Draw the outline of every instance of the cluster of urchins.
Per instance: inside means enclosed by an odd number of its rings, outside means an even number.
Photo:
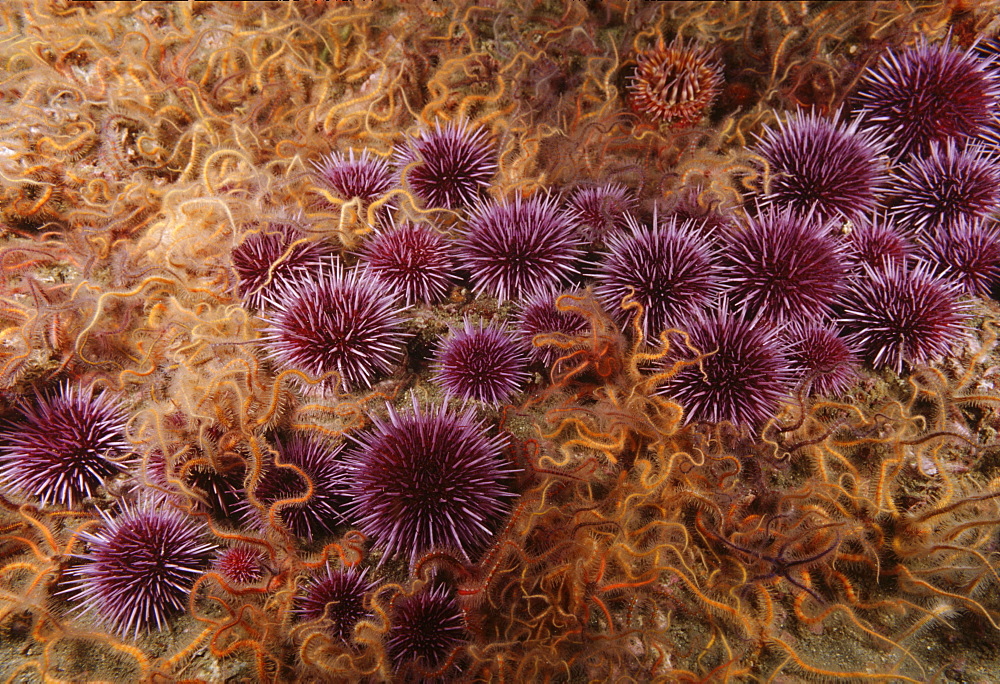
[[[292,463],[309,476],[313,492],[308,501],[282,507],[279,518],[292,535],[307,540],[323,539],[348,524],[362,531],[384,559],[411,560],[438,548],[470,562],[487,547],[511,505],[513,471],[503,456],[506,440],[475,417],[476,402],[495,407],[512,400],[528,379],[530,365],[551,366],[558,352],[529,344],[538,333],[582,334],[589,321],[554,307],[556,293],[590,282],[596,297],[629,335],[632,314],[620,306],[627,295],[642,304],[641,335],[654,346],[667,327],[687,330],[691,346],[710,354],[672,377],[661,390],[684,406],[689,420],[760,426],[799,383],[820,394],[847,388],[861,363],[897,371],[946,353],[965,332],[968,295],[984,295],[1000,273],[1000,239],[991,219],[1000,201],[1000,166],[994,154],[1000,82],[991,57],[941,45],[888,54],[865,78],[851,116],[794,113],[765,134],[756,151],[769,165],[770,181],[743,221],[703,210],[688,197],[647,225],[629,188],[615,184],[577,187],[562,200],[554,194],[498,200],[484,197],[497,169],[496,150],[487,133],[462,122],[424,128],[386,161],[370,153],[332,154],[316,165],[315,183],[328,199],[370,206],[401,186],[428,209],[445,209],[450,222],[394,221],[391,201],[377,210],[378,224],[349,269],[329,246],[307,239],[291,220],[266,223],[247,237],[232,255],[243,302],[267,323],[260,345],[278,369],[294,369],[324,380],[307,392],[365,388],[404,358],[406,307],[433,306],[465,280],[478,295],[522,302],[515,333],[496,322],[466,321],[439,342],[433,380],[463,404],[393,410],[341,445],[304,435],[275,436],[254,496],[263,507],[303,494],[304,481],[277,463]],[[260,582],[269,562],[260,550],[238,545],[216,552],[198,521],[171,508],[162,492],[155,507],[142,498],[81,536],[90,548],[71,562],[65,593],[83,600],[114,632],[129,634],[164,625],[169,614],[183,610],[195,578],[212,564],[234,585]],[[4,428],[0,457],[4,489],[48,505],[78,507],[110,478],[134,467],[122,408],[114,399],[66,384],[21,406]],[[415,661],[433,669],[463,640],[462,611],[448,587],[440,585],[395,602],[386,644],[396,663]],[[363,596],[375,586],[365,571],[326,569],[305,586],[297,607],[303,619],[328,619],[331,638],[350,640],[354,624],[367,615]],[[196,484],[220,502],[218,515],[259,531],[268,523],[261,507],[249,504],[241,470],[233,480],[210,474]]]

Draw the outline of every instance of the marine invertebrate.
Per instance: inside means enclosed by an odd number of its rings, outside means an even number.
[[[392,604],[391,624],[386,641],[386,648],[395,665],[397,670],[414,668],[426,675],[445,666],[454,653],[467,639],[464,616],[462,611],[447,585],[440,584],[432,588],[397,597]]]
[[[760,315],[777,322],[799,319],[819,320],[831,314],[833,305],[843,290],[847,272],[841,246],[830,237],[830,226],[816,214],[800,216],[787,209],[780,211],[768,208],[747,220],[744,230],[731,237],[722,252],[726,278],[725,292],[741,310],[752,316]]]
[[[452,329],[449,335],[442,340],[435,355],[434,372],[435,382],[452,394],[466,400],[472,399],[496,406],[506,401],[528,380],[527,363],[527,350],[522,343],[506,331],[493,325],[480,324],[474,327],[467,317],[462,330]]]
[[[371,614],[365,607],[365,595],[374,588],[375,584],[367,579],[367,569],[360,571],[355,567],[344,570],[333,570],[327,563],[325,576],[318,576],[304,586],[305,592],[296,600],[296,611],[305,621],[326,620],[330,622],[329,631],[334,637],[345,642],[350,642],[355,623]]]
[[[645,338],[653,338],[712,302],[722,287],[722,276],[717,249],[712,239],[696,229],[693,221],[679,223],[675,216],[662,221],[654,216],[654,226],[649,230],[629,215],[627,222],[630,232],[608,235],[608,250],[595,270],[596,280],[595,295],[624,329],[630,324],[633,314],[621,306],[622,299],[630,294],[642,307],[642,316],[638,324]]]
[[[376,276],[357,269],[346,271],[338,260],[332,266],[323,268],[311,278],[283,281],[274,302],[275,310],[265,317],[269,324],[263,331],[262,342],[269,357],[281,367],[299,369],[317,378],[324,378],[323,386],[329,387],[338,381],[349,389],[369,386],[377,374],[391,372],[402,358],[403,346],[400,312],[395,296]]]
[[[924,362],[947,353],[964,332],[965,310],[958,300],[959,284],[933,277],[926,261],[910,267],[893,266],[878,270],[866,269],[866,276],[853,282],[841,301],[842,312],[838,322],[847,335],[846,342],[856,348],[864,360],[876,369],[888,367],[901,374],[904,365]]]
[[[79,532],[80,538],[89,544],[89,552],[74,556],[81,562],[66,569],[71,585],[59,592],[72,596],[80,602],[81,610],[92,610],[117,633],[136,637],[140,631],[155,627],[163,630],[170,615],[184,610],[192,585],[208,565],[214,545],[206,539],[205,530],[191,518],[174,509],[155,510],[141,507],[123,509],[117,517],[111,517],[102,511],[103,525],[99,530]]]
[[[429,207],[452,209],[461,209],[473,204],[489,184],[497,169],[496,153],[485,128],[472,128],[468,121],[451,122],[442,127],[439,119],[432,128],[423,128],[396,151],[395,162],[402,170],[402,181]]]
[[[476,293],[493,295],[503,300],[554,291],[576,273],[581,252],[571,219],[558,207],[554,197],[535,195],[525,200],[519,195],[512,201],[487,200],[472,208],[458,246],[460,264],[470,272]]]
[[[452,245],[442,234],[426,223],[407,222],[378,229],[365,244],[360,259],[385,282],[398,289],[407,305],[412,305],[419,301],[433,303],[441,300],[447,293],[452,282],[456,267]]]
[[[333,250],[320,241],[310,241],[295,233],[291,226],[280,223],[271,223],[268,227],[249,234],[232,252],[232,264],[239,278],[239,294],[248,308],[262,310],[279,289],[278,284],[285,280],[307,278],[311,273],[319,270],[333,259]]]
[[[685,44],[682,38],[678,36],[669,45],[659,38],[655,47],[636,56],[636,70],[628,85],[629,103],[636,112],[654,122],[666,124],[672,127],[686,127],[700,120],[718,96],[723,82],[722,66],[701,46]]]
[[[330,192],[337,199],[346,203],[357,198],[364,208],[387,194],[395,186],[395,175],[387,161],[373,154],[368,150],[362,150],[356,157],[353,149],[346,155],[335,151],[317,161],[312,162],[316,172],[319,186]]]
[[[556,305],[556,298],[551,295],[537,295],[524,304],[518,318],[518,331],[522,339],[529,347],[529,359],[548,368],[559,358],[569,353],[568,349],[551,346],[537,346],[533,343],[536,336],[557,334],[566,336],[570,338],[584,335],[589,325],[587,319],[575,311],[559,309]]]
[[[844,255],[846,261],[854,272],[863,273],[866,266],[871,269],[896,266],[903,266],[914,251],[914,247],[903,233],[896,228],[895,224],[884,215],[875,215],[872,219],[856,224],[846,237]]]
[[[952,139],[942,144],[932,143],[927,156],[915,157],[898,169],[898,176],[886,193],[886,199],[891,205],[890,214],[897,224],[907,229],[930,232],[951,226],[963,218],[972,220],[984,218],[1000,206],[1000,161],[979,145],[959,145]]]
[[[349,516],[358,527],[389,558],[402,556],[412,561],[431,550],[443,548],[453,550],[467,560],[484,547],[492,536],[493,528],[507,512],[513,495],[504,481],[513,472],[502,457],[503,437],[488,435],[469,409],[457,414],[445,403],[436,408],[422,409],[413,395],[412,412],[399,413],[389,405],[387,420],[372,416],[373,428],[350,437],[357,445],[344,456],[348,475]]]
[[[1000,280],[1000,228],[994,223],[988,224],[963,218],[953,224],[939,230],[922,241],[921,255],[934,266],[939,277],[954,279],[960,284],[964,292],[971,295],[986,296],[994,284]]]
[[[263,574],[262,554],[257,550],[246,545],[238,544],[222,550],[218,554],[214,564],[215,569],[227,580],[236,584],[251,584],[260,580]]]
[[[857,110],[863,113],[865,126],[887,141],[892,152],[898,157],[930,154],[932,143],[943,144],[951,138],[960,144],[969,139],[984,136],[993,124],[992,118],[1000,104],[1000,75],[969,51],[958,50],[947,45],[933,45],[922,40],[916,47],[900,51],[888,50],[879,63],[865,74],[855,97]]]
[[[720,311],[695,316],[679,326],[688,333],[690,346],[701,352],[696,364],[681,368],[663,384],[658,393],[670,397],[685,408],[685,421],[729,422],[735,425],[756,427],[774,415],[789,392],[793,375],[792,366],[782,352],[777,332],[767,321],[751,320],[728,312]],[[665,363],[670,364],[677,360],[680,352],[667,356]]]
[[[887,167],[879,158],[883,144],[872,132],[859,131],[859,118],[846,125],[822,116],[815,110],[799,111],[779,120],[776,128],[766,129],[758,148],[761,155],[769,164],[772,175],[763,203],[792,208],[802,216],[812,212],[825,219],[840,217],[859,222],[877,207],[879,193],[887,179]]]
[[[837,328],[830,323],[795,321],[781,333],[786,345],[785,355],[793,368],[794,377],[809,383],[813,394],[822,395],[834,395],[846,389],[857,376],[859,363],[856,355],[843,338],[839,336]]]
[[[127,418],[124,408],[115,397],[105,392],[94,394],[93,390],[64,382],[52,394],[38,394],[33,402],[22,401],[11,418],[0,429],[0,476],[9,488],[15,491],[38,499],[43,506],[53,503],[69,507],[78,506],[82,499],[91,497],[112,477],[128,469],[130,446],[124,435]]]
[[[576,188],[567,199],[567,206],[573,222],[582,239],[587,242],[602,242],[608,234],[620,231],[627,226],[626,216],[638,207],[638,202],[631,190],[620,183],[608,183],[602,186]]]

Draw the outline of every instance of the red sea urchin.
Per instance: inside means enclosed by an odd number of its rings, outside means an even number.
[[[396,164],[401,167],[404,183],[429,207],[460,209],[473,204],[490,182],[497,169],[496,154],[485,129],[471,128],[468,122],[449,123],[443,127],[438,120],[433,129],[423,129],[396,152]]]
[[[422,410],[413,395],[413,412],[400,414],[389,405],[387,419],[372,417],[373,428],[351,437],[358,447],[346,456],[351,519],[376,547],[383,549],[386,558],[403,556],[412,562],[433,548],[454,550],[467,560],[487,545],[492,536],[492,530],[509,509],[508,500],[514,496],[503,481],[513,472],[502,458],[503,437],[490,437],[469,409],[457,414],[444,404],[435,409]]]
[[[723,80],[722,66],[701,46],[687,46],[679,36],[668,45],[661,38],[653,49],[637,54],[635,73],[628,85],[630,106],[639,114],[656,123],[664,123],[673,127],[685,127],[697,122],[718,97]]]
[[[43,506],[53,503],[69,507],[77,506],[82,499],[92,497],[106,480],[128,468],[130,447],[124,436],[127,417],[122,406],[107,393],[93,394],[91,390],[64,383],[51,395],[39,394],[33,402],[21,402],[14,417],[4,424],[0,433],[0,476],[7,486],[20,493],[37,498]]]
[[[152,628],[163,629],[169,616],[184,610],[195,579],[207,568],[214,546],[205,540],[205,530],[191,518],[176,509],[164,508],[159,510],[137,508],[125,510],[115,519],[102,512],[104,526],[96,532],[79,532],[79,538],[90,545],[89,553],[76,556],[82,563],[70,567],[66,572],[72,578],[72,586],[59,592],[80,601],[82,610],[92,610],[118,634],[137,636],[140,630]]]
[[[504,330],[492,325],[473,326],[467,317],[464,322],[464,329],[451,331],[450,335],[442,340],[437,352],[435,362],[435,381],[448,392],[465,400],[476,400],[495,406],[507,401],[530,378],[526,368],[528,362],[527,349],[521,342]]]
[[[424,590],[409,596],[400,596],[394,601],[389,631],[386,640],[386,648],[397,670],[416,667],[419,681],[446,665],[448,659],[467,638],[463,612],[446,585],[441,584],[431,589]]]
[[[260,580],[263,575],[263,554],[258,550],[245,545],[235,545],[220,552],[217,557],[214,566],[216,570],[224,579],[239,585],[251,584]]]
[[[377,230],[367,243],[361,255],[361,260],[384,281],[399,290],[408,306],[420,301],[434,303],[442,299],[450,288],[456,267],[451,243],[440,233],[428,224],[404,222]]]
[[[394,294],[374,275],[358,269],[345,272],[339,261],[309,278],[285,281],[272,303],[276,310],[268,316],[268,327],[263,331],[262,341],[269,356],[282,368],[299,370],[318,378],[334,372],[348,390],[369,386],[377,374],[391,372],[401,361],[403,353],[402,322]],[[330,388],[336,380],[327,380],[323,385]]]
[[[350,642],[354,627],[358,621],[370,615],[364,605],[365,595],[376,585],[366,579],[367,569],[360,571],[355,568],[335,571],[327,564],[325,576],[320,576],[306,585],[304,594],[298,599],[296,612],[306,621],[325,619],[330,621],[330,633],[336,638],[345,642]]]

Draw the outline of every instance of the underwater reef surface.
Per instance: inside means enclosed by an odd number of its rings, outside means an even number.
[[[1000,24],[996,2],[102,2],[17,1],[0,7],[0,680],[12,682],[476,682],[991,682],[1000,680],[1000,305]]]

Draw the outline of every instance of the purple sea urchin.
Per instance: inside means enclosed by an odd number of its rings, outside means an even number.
[[[137,636],[140,630],[151,628],[163,629],[169,616],[184,610],[194,581],[208,565],[214,546],[206,541],[202,527],[178,510],[167,508],[159,510],[138,508],[125,510],[114,519],[101,512],[105,522],[100,530],[79,532],[80,539],[90,544],[89,552],[76,557],[83,562],[66,570],[73,584],[60,593],[71,595],[119,634]]]
[[[461,265],[470,271],[475,292],[493,295],[502,300],[554,291],[576,273],[581,251],[572,223],[566,213],[558,209],[555,198],[536,196],[526,199],[519,196],[512,201],[498,202],[489,200],[476,206],[471,212],[458,247]]]
[[[386,195],[395,186],[395,176],[388,162],[364,150],[357,157],[351,149],[346,157],[341,152],[334,152],[313,163],[318,175],[319,185],[338,199],[345,201],[358,199],[366,206]]]
[[[330,621],[330,633],[336,638],[350,643],[354,627],[358,621],[370,615],[364,604],[365,595],[376,585],[366,579],[367,569],[360,571],[355,568],[335,571],[327,564],[326,575],[315,579],[305,587],[305,592],[297,602],[297,611],[305,621],[325,619]]]
[[[437,351],[435,361],[435,381],[448,392],[466,400],[473,399],[495,406],[507,401],[527,380],[529,375],[526,369],[528,360],[526,348],[505,330],[489,325],[473,326],[466,317],[463,330],[452,330],[450,335],[443,339]]]
[[[661,38],[653,49],[639,53],[636,58],[637,64],[634,75],[628,84],[629,102],[633,110],[655,123],[663,123],[675,127],[685,127],[697,122],[718,97],[723,80],[722,66],[702,47],[685,45],[679,36],[668,45]]]
[[[37,498],[43,506],[53,503],[69,507],[77,506],[82,499],[92,497],[107,479],[128,469],[130,446],[124,436],[126,417],[123,407],[107,393],[93,394],[91,390],[64,383],[51,395],[39,394],[33,402],[21,402],[13,418],[0,427],[0,476],[7,486],[22,494]]]
[[[984,217],[1000,207],[1000,162],[978,145],[968,145],[960,148],[951,139],[942,146],[933,143],[927,157],[913,159],[898,170],[898,177],[885,197],[891,205],[890,215],[904,228],[930,231],[953,225],[962,218],[975,220]]]
[[[634,313],[621,307],[622,299],[631,294],[644,309],[640,324],[645,338],[653,338],[710,303],[721,289],[721,275],[717,252],[712,241],[695,228],[692,222],[678,223],[675,217],[659,222],[655,217],[653,229],[647,229],[629,216],[629,233],[609,235],[608,250],[594,274],[599,282],[594,291],[598,299],[620,325],[626,328]]]
[[[568,210],[572,221],[583,240],[590,243],[603,241],[608,234],[620,231],[626,227],[626,215],[637,209],[638,203],[631,191],[622,184],[609,183],[603,186],[578,188],[571,193],[567,201]]]
[[[215,562],[215,569],[227,580],[239,585],[251,584],[257,582],[263,576],[262,556],[261,552],[248,546],[242,545],[237,545],[220,551]]]
[[[413,395],[413,412],[400,415],[390,406],[387,420],[374,417],[372,429],[351,437],[358,446],[347,455],[346,464],[349,474],[348,492],[351,499],[351,518],[376,547],[384,549],[385,557],[406,557],[412,562],[428,551],[439,548],[453,549],[467,559],[486,546],[492,535],[492,529],[509,510],[508,500],[513,495],[502,481],[512,473],[501,456],[504,439],[487,435],[470,410],[455,414],[445,403],[436,409],[422,410]]]
[[[756,427],[774,415],[789,392],[792,380],[791,365],[781,352],[776,331],[767,322],[751,321],[724,311],[693,317],[688,324],[680,326],[689,333],[691,345],[705,355],[697,365],[683,367],[658,392],[669,396],[684,406],[687,421],[727,422],[737,425]],[[672,353],[666,363],[672,363],[677,357]],[[675,345],[681,339],[675,336]]]
[[[1000,230],[995,223],[988,226],[982,222],[962,219],[947,228],[940,229],[932,236],[925,238],[922,251],[923,256],[934,265],[939,276],[956,280],[964,292],[971,295],[986,296],[994,284],[1000,280]]]
[[[264,331],[262,339],[268,354],[280,367],[298,369],[316,377],[335,372],[344,386],[350,390],[369,386],[377,373],[389,373],[402,360],[403,348],[400,313],[395,297],[376,276],[357,269],[345,272],[337,261],[332,268],[323,269],[312,278],[284,282],[274,302],[275,310],[268,318],[269,325]],[[333,384],[331,380],[323,384],[327,387]]]
[[[858,374],[858,359],[844,339],[839,336],[836,327],[827,323],[803,322],[797,321],[783,331],[782,335],[787,345],[787,357],[793,369],[796,379],[810,381],[811,393],[819,395],[834,395],[846,389]]]
[[[926,261],[908,269],[896,266],[879,270],[868,270],[866,276],[855,281],[841,302],[843,312],[839,320],[849,345],[855,347],[866,362],[876,369],[888,367],[901,374],[904,364],[923,363],[948,352],[964,332],[965,310],[957,299],[959,288],[957,283],[936,278],[930,272]]]
[[[791,208],[802,216],[812,211],[824,219],[831,219],[840,216],[857,221],[871,213],[877,205],[877,196],[887,177],[885,166],[879,159],[881,145],[870,132],[858,132],[858,120],[848,125],[839,124],[820,116],[814,111],[807,114],[801,111],[778,121],[777,129],[767,129],[760,145],[760,154],[768,163],[773,176],[764,202]]]
[[[525,304],[519,316],[518,329],[522,339],[529,348],[529,359],[548,368],[552,366],[559,357],[568,354],[570,350],[549,346],[538,347],[533,342],[536,336],[556,334],[572,337],[582,335],[589,327],[589,323],[585,317],[573,311],[563,311],[556,307],[556,296],[548,294],[534,297]]]
[[[434,303],[442,299],[448,292],[456,267],[452,248],[448,240],[440,233],[427,224],[404,222],[377,231],[367,243],[361,255],[361,260],[385,282],[397,288],[408,306],[420,301]]]
[[[239,294],[248,308],[261,310],[269,298],[274,296],[277,290],[277,284],[289,279],[302,278],[319,269],[333,258],[333,251],[322,242],[306,241],[300,236],[296,236],[289,226],[272,224],[268,229],[248,235],[232,253],[232,264],[239,278]]]
[[[877,216],[873,221],[865,221],[855,226],[846,239],[846,246],[844,251],[845,259],[854,271],[863,273],[865,266],[871,269],[877,269],[894,266],[903,266],[914,250],[913,246],[895,226],[892,222]]]
[[[399,596],[393,604],[391,624],[386,641],[386,648],[397,669],[413,666],[423,670],[425,674],[442,667],[450,656],[467,639],[463,612],[446,585],[442,585],[407,596]]]
[[[751,316],[761,315],[777,322],[799,319],[818,320],[831,313],[833,305],[843,289],[847,271],[841,247],[830,235],[830,226],[815,215],[801,217],[786,209],[779,213],[767,208],[757,216],[749,218],[743,231],[732,236],[723,251],[723,262],[727,272],[727,293],[741,310]]]
[[[856,99],[867,126],[888,142],[897,156],[929,154],[932,143],[943,143],[950,139],[960,141],[978,137],[987,132],[1000,102],[1000,75],[989,69],[972,53],[953,49],[946,45],[932,45],[922,42],[918,47],[898,52],[888,50],[876,67],[869,69],[862,82]]]
[[[423,129],[396,153],[396,162],[402,169],[403,179],[408,187],[429,207],[459,209],[474,203],[489,184],[497,169],[496,154],[485,129],[474,129],[466,122],[450,123],[442,127],[438,120],[433,129]]]

